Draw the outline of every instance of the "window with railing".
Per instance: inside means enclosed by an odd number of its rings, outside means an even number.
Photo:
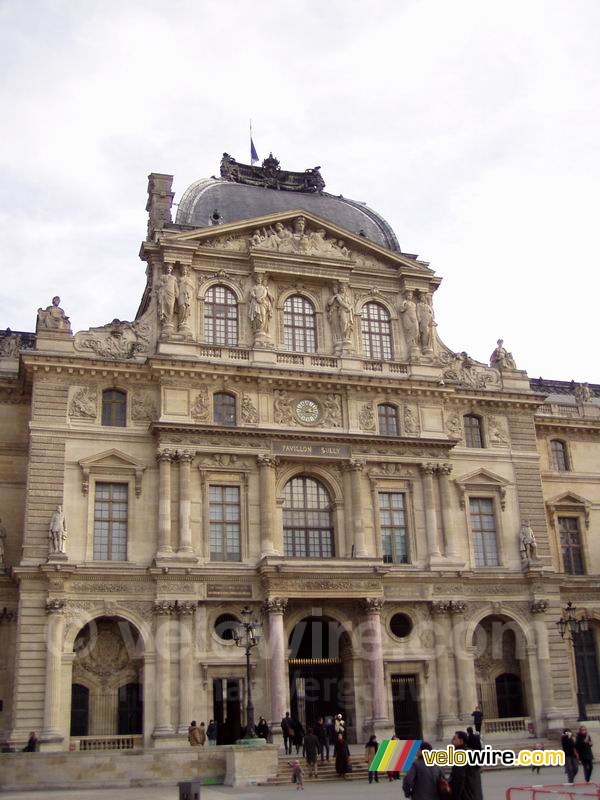
[[[325,487],[318,481],[311,477],[301,476],[292,479],[285,485],[283,512],[284,550],[285,556],[319,558],[329,558],[334,556],[334,542],[330,496]]]
[[[238,343],[238,307],[235,295],[231,290],[222,285],[214,285],[207,290],[204,299],[204,341],[211,345],[236,347]]]
[[[375,360],[392,360],[393,354],[391,324],[390,315],[386,308],[379,303],[369,302],[364,305],[361,314],[361,323],[363,350],[366,357]]]
[[[285,301],[283,308],[284,336],[284,345],[286,350],[293,352],[300,352],[309,353],[316,352],[317,346],[315,307],[307,298],[300,295],[293,295]]]

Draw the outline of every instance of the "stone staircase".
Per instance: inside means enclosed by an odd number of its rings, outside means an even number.
[[[303,769],[304,783],[307,785],[316,781],[337,781],[341,783],[345,780],[361,781],[368,782],[368,766],[364,758],[364,751],[359,755],[352,755],[352,772],[348,774],[346,779],[339,777],[335,770],[335,761],[332,757],[329,761],[318,761],[318,778],[309,777],[309,768],[305,760],[300,756],[279,754],[277,775],[260,785],[284,785],[291,784],[292,772],[289,762],[298,758]],[[388,778],[384,775],[380,775],[380,780]]]

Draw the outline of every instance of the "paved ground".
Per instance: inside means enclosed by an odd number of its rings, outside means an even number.
[[[399,783],[380,780],[379,784],[369,785],[365,782],[326,782],[308,785],[302,796],[320,800],[358,800],[376,794],[378,800],[400,800],[403,796]],[[44,791],[45,800],[178,800],[178,787],[152,788],[58,791]],[[504,800],[506,789],[511,786],[533,784],[532,775],[529,769],[516,768],[508,770],[494,770],[483,774],[484,800]],[[290,783],[289,787],[251,787],[247,789],[235,789],[224,787],[202,787],[201,800],[219,800],[236,796],[240,800],[273,800],[284,795],[296,794],[296,788]],[[562,783],[566,778],[561,768],[543,768],[540,779],[535,775],[535,783]],[[41,792],[0,792],[2,800],[39,800]],[[514,794],[513,800],[531,800],[531,793]],[[549,795],[547,800],[554,800],[555,795]]]

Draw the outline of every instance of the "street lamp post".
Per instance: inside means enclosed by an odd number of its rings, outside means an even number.
[[[254,708],[252,700],[252,693],[250,669],[250,653],[252,648],[258,645],[262,635],[262,624],[252,619],[252,610],[247,606],[240,612],[244,620],[233,625],[233,634],[236,645],[245,649],[246,663],[246,676],[247,694],[246,717],[246,732],[243,739],[257,739],[254,724]]]
[[[569,600],[562,616],[557,623],[561,637],[569,639],[572,643],[575,660],[575,674],[577,690],[576,693],[578,708],[578,720],[581,722],[587,721],[586,709],[583,694],[581,687],[579,671],[577,667],[577,645],[576,640],[579,635],[589,631],[589,623],[587,617],[584,615],[577,616],[577,610]]]

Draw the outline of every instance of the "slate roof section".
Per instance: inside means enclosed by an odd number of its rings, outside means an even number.
[[[568,396],[572,396],[575,404],[575,389],[578,384],[574,381],[561,381],[549,379],[540,378],[530,379],[530,385],[533,391],[544,394],[548,397],[556,395]],[[592,384],[588,384],[594,398],[600,398],[600,384]]]
[[[200,228],[210,227],[213,215],[218,212],[219,224],[227,224],[275,213],[301,209],[327,220],[359,236],[362,231],[367,240],[396,252],[401,252],[398,241],[390,225],[378,214],[363,203],[327,193],[311,193],[279,191],[211,178],[196,181],[183,193],[178,208],[175,224]]]

